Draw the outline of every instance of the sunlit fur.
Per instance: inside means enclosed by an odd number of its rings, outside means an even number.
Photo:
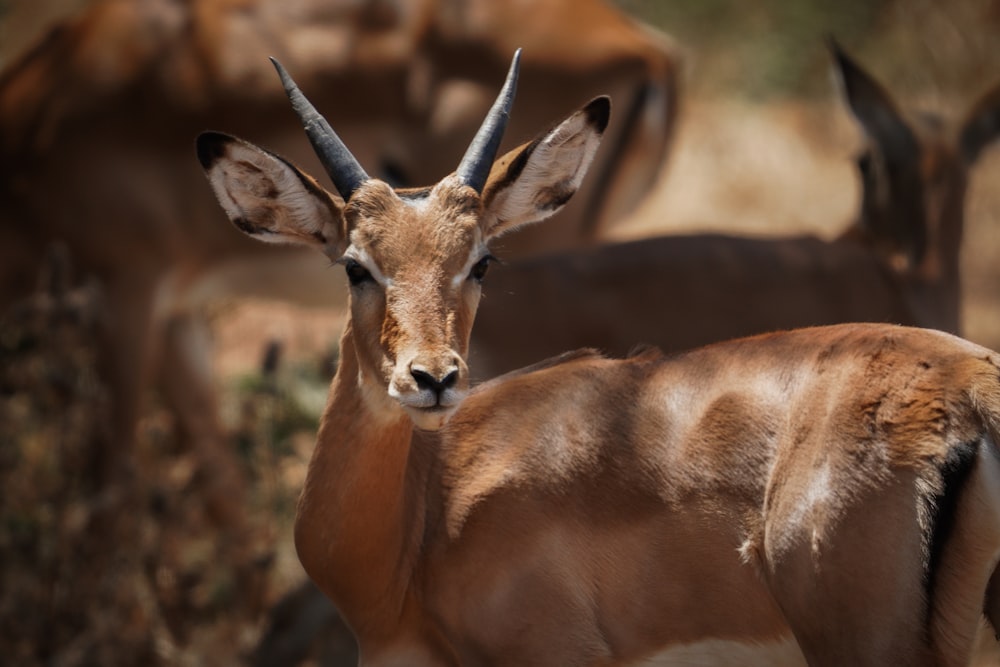
[[[316,196],[318,221],[288,213],[243,222],[241,229],[345,251],[378,272],[351,287],[351,315],[297,513],[294,542],[305,571],[336,604],[358,639],[363,665],[642,665],[675,656],[724,665],[765,658],[815,665],[960,665],[968,662],[983,609],[997,626],[1000,543],[1000,355],[942,332],[881,325],[845,325],[762,335],[668,357],[650,349],[616,361],[591,350],[576,351],[469,389],[463,356],[480,292],[474,280],[453,280],[505,225],[541,220],[566,198],[564,187],[606,122],[607,104],[598,100],[554,131],[500,159],[481,197],[447,178],[426,193],[398,193],[377,180],[361,186],[338,215],[293,166],[276,158],[256,161],[289,191],[260,203],[260,185],[212,177],[253,148],[232,138],[209,135],[199,145],[215,158],[206,171],[239,211],[265,211],[276,202]],[[408,400],[424,400],[404,376],[417,357],[438,374],[457,363],[456,403],[430,414]],[[565,152],[535,150],[572,127]],[[344,230],[345,239],[319,239],[301,230]]]

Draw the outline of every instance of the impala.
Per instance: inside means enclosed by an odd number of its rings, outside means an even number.
[[[852,324],[763,335],[667,357],[652,349],[613,360],[585,348],[470,388],[465,354],[494,238],[513,228],[547,218],[577,189],[608,121],[609,100],[599,97],[540,137],[494,160],[516,84],[517,55],[505,86],[456,171],[430,188],[397,190],[368,174],[277,63],[289,97],[338,192],[330,193],[285,159],[227,134],[207,133],[198,137],[198,157],[224,211],[237,227],[258,240],[309,245],[344,267],[350,286],[350,316],[341,341],[341,356],[298,507],[294,536],[300,561],[321,590],[334,601],[357,637],[364,665],[573,665],[664,664],[965,665],[983,615],[999,628],[1000,488],[1000,355],[942,332],[875,324]]]
[[[909,124],[886,90],[833,43],[834,69],[848,105],[869,141],[858,161],[862,188],[860,216],[837,238],[827,241],[813,237],[753,238],[715,234],[673,235],[561,252],[509,263],[489,283],[471,341],[470,360],[476,376],[485,379],[575,347],[592,346],[612,354],[623,355],[638,343],[649,343],[669,352],[767,331],[844,322],[888,322],[960,332],[960,252],[968,171],[1000,130],[1000,86],[985,93],[951,134],[942,122]]]
[[[562,219],[562,244],[583,243],[654,178],[673,127],[677,52],[665,37],[635,23],[602,0],[544,0],[527,13],[512,2],[380,2],[231,0],[99,0],[78,16],[62,24],[0,77],[0,237],[0,311],[33,289],[42,256],[52,243],[65,242],[79,271],[97,277],[105,294],[99,355],[102,379],[110,391],[114,418],[105,464],[108,476],[127,466],[137,420],[149,385],[155,379],[179,420],[180,442],[189,443],[212,473],[200,477],[216,485],[214,511],[226,525],[243,509],[236,486],[240,466],[222,446],[205,305],[235,296],[291,299],[302,305],[336,305],[345,290],[330,280],[327,264],[295,247],[266,251],[234,231],[211,224],[218,208],[189,155],[191,138],[207,126],[221,125],[261,138],[295,159],[314,162],[263,55],[274,52],[292,64],[338,108],[337,124],[366,161],[388,163],[404,179],[415,156],[424,158],[424,167],[446,173],[463,152],[457,141],[474,114],[467,140],[495,95],[482,89],[502,79],[510,49],[499,40],[511,24],[538,49],[525,64],[525,80],[538,89],[550,84],[564,97],[583,101],[611,85],[634,113],[608,130],[615,134],[598,158],[609,177],[588,188],[589,205]],[[519,117],[534,128],[555,116],[549,97],[538,95]],[[426,152],[422,142],[443,132],[448,138]],[[545,31],[533,24],[540,15],[548,17]],[[458,68],[455,63],[477,62],[476,69]],[[553,21],[551,16],[570,11],[566,20]]]

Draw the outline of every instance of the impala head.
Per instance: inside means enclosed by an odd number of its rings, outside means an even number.
[[[862,201],[857,233],[861,233],[885,254],[889,266],[929,280],[957,278],[959,253],[964,221],[963,211],[968,171],[982,151],[1000,133],[1000,88],[995,88],[980,99],[957,128],[948,127],[941,119],[927,113],[912,123],[900,112],[889,93],[830,39],[835,74],[851,111],[869,142],[857,161],[862,183]]]
[[[516,227],[545,219],[561,208],[578,188],[609,120],[609,98],[599,97],[545,133],[494,162],[513,99],[518,69],[518,52],[500,96],[455,172],[430,188],[398,190],[368,175],[276,62],[277,67],[293,105],[340,196],[330,193],[286,160],[239,139],[216,133],[202,133],[197,142],[198,157],[224,210],[239,230],[265,241],[311,245],[345,268],[350,286],[351,329],[363,391],[372,400],[393,399],[381,407],[405,410],[420,429],[439,429],[462,400],[468,388],[467,346],[484,279],[490,259],[489,241]]]

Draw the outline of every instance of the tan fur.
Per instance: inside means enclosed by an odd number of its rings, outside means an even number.
[[[1000,553],[999,355],[942,332],[875,324],[854,324],[767,334],[666,357],[651,349],[617,361],[586,350],[468,389],[468,369],[458,363],[452,404],[443,390],[433,408],[415,408],[411,399],[427,390],[398,383],[416,353],[427,368],[445,368],[464,352],[480,292],[475,280],[454,273],[486,250],[498,207],[521,201],[514,217],[544,217],[532,197],[504,198],[504,187],[544,191],[562,178],[601,129],[607,101],[598,100],[542,139],[576,127],[562,154],[519,148],[502,163],[526,162],[519,175],[496,169],[482,199],[450,176],[426,194],[397,193],[378,181],[363,183],[346,204],[347,260],[367,266],[370,276],[351,287],[351,318],[342,340],[342,356],[298,508],[294,540],[304,567],[356,632],[364,665],[652,665],[659,657],[693,655],[714,665],[771,654],[796,665],[802,656],[810,665],[965,665]],[[219,163],[206,165],[210,179],[243,149],[235,139],[217,136],[202,138]],[[237,185],[221,194],[254,209],[259,192]],[[288,163],[272,160],[273,181],[294,183]],[[267,230],[295,241],[301,223]]]

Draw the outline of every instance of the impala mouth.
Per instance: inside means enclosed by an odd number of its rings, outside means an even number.
[[[425,430],[437,430],[443,426],[463,401],[468,390],[459,383],[448,386],[417,386],[417,382],[412,380],[413,374],[407,371],[406,375],[400,374],[389,384],[388,393],[404,410],[418,428]]]
[[[436,406],[417,408],[407,408],[407,410],[414,414],[421,415],[436,415],[449,414],[455,410],[455,406],[448,406],[436,405]]]
[[[409,407],[404,405],[405,410],[417,428],[426,431],[435,431],[443,428],[457,408],[457,405],[444,406],[438,403],[437,405],[425,407]]]
[[[448,390],[439,395],[433,392],[424,391],[396,396],[396,399],[411,419],[416,427],[422,430],[433,431],[438,430],[444,426],[462,402],[466,392]]]
[[[463,390],[451,388],[439,393],[427,389],[418,391],[408,392],[399,391],[394,385],[390,385],[388,394],[394,399],[405,409],[409,410],[433,412],[453,410],[461,403],[467,393]]]
[[[445,412],[454,409],[455,406],[446,406],[439,403],[431,406],[421,407],[416,407],[411,408],[419,412],[428,413]]]

